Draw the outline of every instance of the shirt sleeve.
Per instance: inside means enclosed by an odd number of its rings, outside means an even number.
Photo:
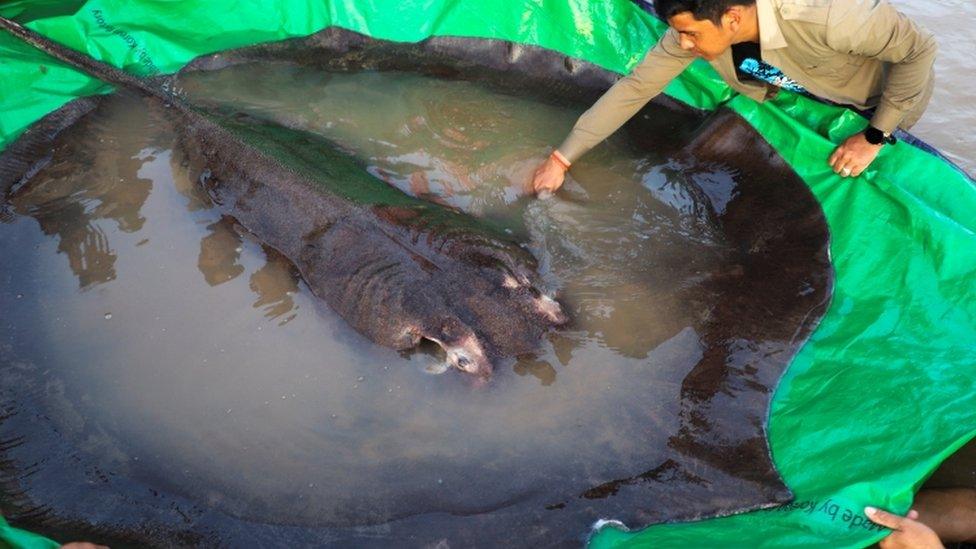
[[[670,28],[630,74],[620,79],[589,109],[581,115],[566,139],[557,149],[568,161],[573,162],[618,129],[648,102],[662,91],[667,84],[687,67],[695,58],[693,53],[681,49],[677,32]]]
[[[833,2],[828,19],[827,44],[836,51],[873,58],[890,63],[880,102],[871,120],[871,125],[887,133],[893,132],[906,115],[914,110],[927,97],[926,90],[932,85],[933,73],[932,69],[937,51],[937,44],[931,33],[894,9],[886,0],[847,0]]]

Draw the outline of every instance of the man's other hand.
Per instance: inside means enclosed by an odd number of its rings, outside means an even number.
[[[551,193],[560,188],[564,181],[567,169],[566,166],[550,155],[535,171],[532,182],[532,190],[537,194],[546,192]]]
[[[883,145],[876,145],[869,143],[862,132],[850,137],[833,152],[829,159],[829,164],[835,172],[843,177],[858,176],[873,162]]]
[[[864,511],[866,516],[874,523],[887,527],[893,530],[891,534],[879,542],[879,548],[884,549],[943,549],[943,545],[934,531],[923,523],[917,521],[918,513],[912,510],[904,517],[871,507],[866,507]]]

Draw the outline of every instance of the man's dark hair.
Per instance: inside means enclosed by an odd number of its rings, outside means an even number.
[[[722,15],[731,7],[737,5],[747,6],[755,4],[755,0],[655,0],[654,7],[657,14],[666,20],[682,12],[691,12],[695,20],[711,20],[715,25],[720,25]]]

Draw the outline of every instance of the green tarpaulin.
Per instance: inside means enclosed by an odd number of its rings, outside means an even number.
[[[937,157],[903,142],[887,148],[861,177],[851,180],[835,176],[825,161],[837,143],[867,124],[858,114],[785,92],[763,105],[733,93],[704,62],[698,61],[665,91],[696,108],[711,109],[722,103],[742,115],[781,153],[821,202],[831,230],[831,255],[837,276],[832,305],[815,333],[794,360],[778,388],[771,407],[770,440],[776,465],[797,499],[782,508],[699,522],[653,526],[636,534],[605,528],[592,538],[592,546],[693,547],[707,545],[738,547],[865,546],[887,534],[867,521],[860,510],[869,504],[904,513],[916,489],[941,461],[976,434],[976,220],[976,187],[967,176]],[[100,0],[66,2],[36,1],[7,2],[0,11],[61,43],[141,75],[172,73],[199,54],[310,34],[334,25],[382,39],[410,42],[445,35],[502,39],[550,48],[624,74],[666,29],[663,23],[626,0],[274,0],[229,1]],[[0,146],[7,146],[32,122],[75,97],[109,91],[107,87],[52,60],[3,33],[0,42]],[[0,538],[15,547],[49,547],[51,542],[0,524]]]

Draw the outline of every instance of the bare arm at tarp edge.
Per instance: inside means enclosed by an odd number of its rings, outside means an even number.
[[[694,53],[681,48],[677,31],[670,29],[629,74],[620,79],[589,109],[580,117],[565,140],[536,170],[533,177],[533,188],[536,193],[554,192],[562,185],[566,173],[573,162],[618,129],[652,99],[661,92],[668,83],[684,70],[696,57]]]

